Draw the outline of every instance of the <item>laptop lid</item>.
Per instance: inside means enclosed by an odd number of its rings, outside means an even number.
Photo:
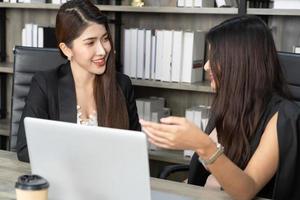
[[[31,118],[26,117],[25,120],[25,128],[31,165],[32,173],[41,175],[47,179],[50,183],[49,192],[49,200],[53,199],[58,200],[62,199],[67,200],[97,199],[114,200],[124,199],[137,200],[150,200],[150,182],[148,158],[146,136],[141,132],[108,128],[85,126],[71,123]]]

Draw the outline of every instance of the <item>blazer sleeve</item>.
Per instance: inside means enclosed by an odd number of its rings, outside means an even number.
[[[24,124],[24,118],[27,117],[42,118],[47,119],[49,118],[48,109],[48,100],[47,95],[45,91],[46,81],[41,74],[37,73],[32,79],[30,89],[28,94],[26,103],[21,117],[17,136],[17,144],[16,146],[18,159],[21,161],[25,162],[29,162],[29,158],[26,138]]]
[[[118,81],[121,88],[126,99],[127,108],[128,112],[129,122],[129,129],[132,130],[140,131],[141,130],[141,126],[139,122],[139,118],[137,112],[137,110],[135,98],[134,89],[131,82],[130,78],[124,74],[118,73],[117,76]]]

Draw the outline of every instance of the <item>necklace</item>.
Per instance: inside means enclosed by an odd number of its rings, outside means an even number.
[[[83,119],[81,118],[82,114],[82,112],[80,112],[81,107],[78,104],[77,107],[77,124],[79,124],[91,126],[98,126],[97,115],[96,111],[95,110],[92,112],[93,113],[89,115],[87,119]]]

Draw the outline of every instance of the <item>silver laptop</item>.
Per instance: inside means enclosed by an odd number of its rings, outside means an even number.
[[[141,132],[108,128],[86,126],[70,123],[47,120],[32,118],[25,118],[25,128],[31,165],[32,173],[41,175],[47,179],[50,183],[49,194],[49,200],[121,200],[151,200],[151,195],[148,157],[146,136]],[[156,191],[152,191],[152,199],[174,199],[175,195]],[[176,199],[182,199],[178,195]]]

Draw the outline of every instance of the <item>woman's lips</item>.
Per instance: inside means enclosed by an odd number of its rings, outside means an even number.
[[[99,59],[91,61],[97,65],[97,66],[101,67],[105,65],[105,59]]]

